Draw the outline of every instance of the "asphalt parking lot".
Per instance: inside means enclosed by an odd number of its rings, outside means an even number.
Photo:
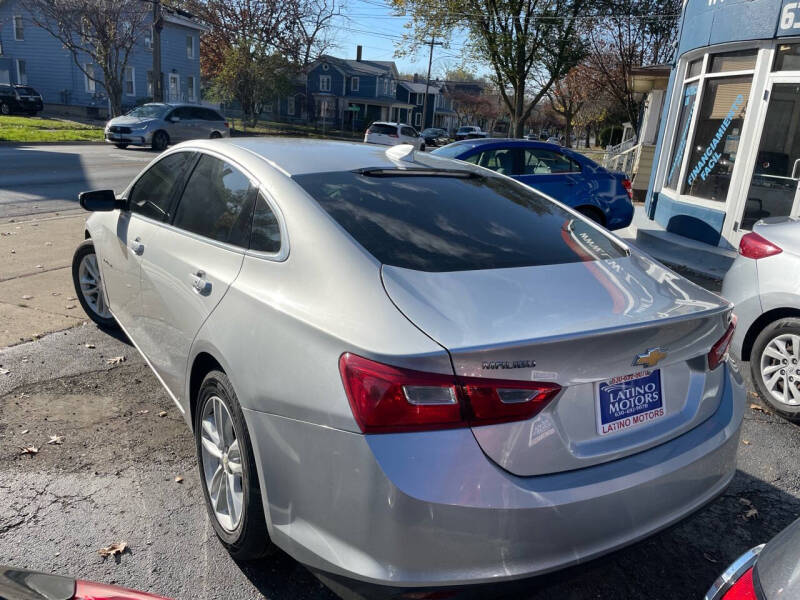
[[[206,516],[191,436],[175,406],[134,349],[123,337],[111,335],[85,323],[0,349],[0,563],[125,585],[179,599],[327,599],[335,596],[310,572],[282,553],[256,563],[236,564],[218,543]],[[720,571],[745,550],[767,540],[800,515],[800,429],[763,409],[748,384],[748,404],[741,436],[738,474],[724,494],[684,521],[635,545],[597,560],[512,586],[487,590],[483,597],[546,599],[700,598]],[[55,192],[56,174],[38,191],[33,183],[23,189],[0,186],[0,225],[36,211],[75,207]],[[94,172],[95,145],[75,151],[83,172],[81,183],[112,182],[105,174]],[[123,540],[129,549],[119,557],[101,558],[98,549]],[[0,282],[2,278],[4,245],[0,244]],[[31,446],[38,450],[36,454],[22,453]],[[713,288],[714,281],[699,281]]]

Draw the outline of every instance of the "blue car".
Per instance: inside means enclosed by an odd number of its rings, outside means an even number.
[[[611,172],[580,154],[550,143],[517,139],[471,139],[453,143],[434,150],[432,154],[466,161],[510,176],[562,202],[607,228],[612,230],[626,227],[631,223],[633,212],[631,183],[625,174]]]

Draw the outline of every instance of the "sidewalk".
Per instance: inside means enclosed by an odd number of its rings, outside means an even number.
[[[68,329],[88,320],[75,296],[71,273],[71,262],[74,249],[84,238],[85,211],[69,210],[29,217],[5,218],[0,222],[0,349],[39,337],[47,333]]]
[[[737,254],[734,250],[716,247],[668,232],[656,222],[648,219],[642,204],[635,204],[634,219],[628,228],[615,231],[616,234],[661,262],[681,270],[686,269],[704,277],[716,280],[721,280],[730,267]]]

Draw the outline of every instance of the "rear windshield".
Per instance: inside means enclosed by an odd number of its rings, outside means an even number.
[[[416,270],[437,272],[488,269],[559,264],[622,257],[626,251],[586,222],[579,220],[526,186],[497,177],[479,177],[465,178],[436,175],[369,176],[352,172],[336,172],[295,176],[295,180],[359,243],[381,263]]]
[[[19,86],[17,87],[16,88],[17,92],[22,95],[38,95],[38,91],[37,93],[35,89],[28,87]]]
[[[454,158],[475,146],[473,144],[453,143],[433,150],[432,154],[448,158]]]
[[[374,124],[369,127],[369,133],[381,134],[388,135],[397,134],[397,127],[393,125],[381,124]]]

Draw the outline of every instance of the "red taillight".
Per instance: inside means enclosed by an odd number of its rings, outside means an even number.
[[[633,196],[632,185],[631,181],[627,178],[623,179],[622,184],[626,191],[630,199],[633,200]]]
[[[781,253],[782,249],[769,241],[755,232],[751,232],[743,236],[740,241],[739,248],[739,252],[742,256],[753,259],[759,259],[775,255]]]
[[[726,355],[734,333],[737,321],[737,317],[732,313],[728,328],[724,334],[712,347],[708,355],[708,361],[709,369],[712,370],[718,367],[724,360]]]
[[[339,360],[340,372],[353,414],[362,432],[369,433],[412,431],[465,427],[527,419],[538,413],[553,399],[560,389],[557,384],[498,380],[478,378],[456,378],[455,376],[420,372],[386,365],[346,352]]]
[[[758,600],[754,586],[752,568],[744,573],[723,596],[723,600]]]
[[[229,128],[229,124],[226,120],[224,123],[224,127],[227,128]]]
[[[398,134],[394,133],[389,133],[388,136],[393,138],[397,138],[399,137]]]
[[[72,600],[170,600],[163,597],[114,586],[83,581],[78,580],[76,583],[75,593]]]

